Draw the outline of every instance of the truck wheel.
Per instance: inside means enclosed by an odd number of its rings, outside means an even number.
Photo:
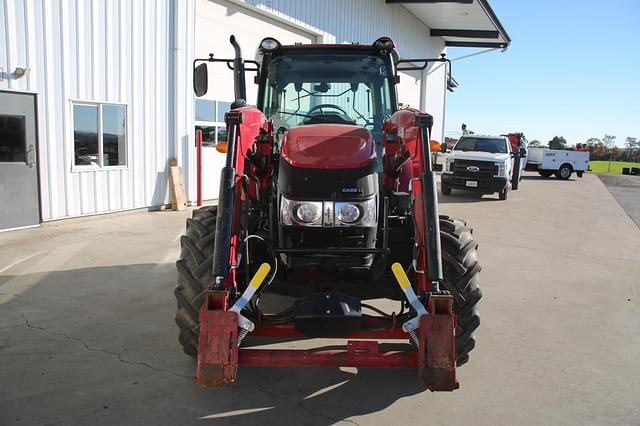
[[[539,175],[543,177],[547,178],[551,177],[554,173],[553,171],[545,170],[540,170],[542,171],[538,171]]]
[[[452,191],[452,190],[451,186],[441,183],[441,191],[443,195],[450,195]]]
[[[180,257],[176,264],[178,276],[178,284],[175,290],[175,296],[177,300],[177,309],[175,321],[179,328],[179,335],[178,339],[186,354],[193,356],[197,355],[199,328],[198,312],[202,303],[202,293],[209,285],[212,279],[211,274],[217,212],[217,206],[208,206],[193,211],[192,218],[186,220],[186,233],[181,238],[181,248]]]
[[[479,273],[481,268],[477,258],[477,249],[478,245],[473,238],[472,229],[466,226],[464,221],[440,215],[440,226],[443,268],[443,276],[442,287],[450,292],[454,298],[454,311],[457,315],[457,326],[455,331],[456,339],[457,365],[459,366],[467,362],[470,352],[475,346],[475,337],[474,333],[480,323],[477,305],[482,296],[479,284]]]
[[[558,179],[563,180],[567,180],[571,177],[573,170],[570,164],[563,164],[555,174]]]
[[[502,200],[506,200],[508,196],[509,188],[508,184],[503,190],[499,192],[499,199]]]

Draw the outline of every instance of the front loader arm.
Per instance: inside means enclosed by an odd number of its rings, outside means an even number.
[[[428,291],[439,291],[439,285],[442,280],[442,271],[436,178],[431,161],[429,137],[433,121],[432,116],[414,109],[404,109],[397,112],[386,122],[383,143],[385,154],[385,185],[389,191],[398,189],[406,191],[411,187],[412,209],[415,231],[415,241],[418,248],[414,262],[417,274],[417,290],[421,293]],[[410,160],[401,164],[403,158]]]
[[[214,278],[213,290],[218,290],[238,288],[235,272],[230,266],[237,263],[241,244],[240,237],[240,229],[242,210],[242,203],[250,196],[245,189],[247,186],[241,184],[242,179],[248,178],[245,168],[247,157],[261,134],[270,134],[270,124],[262,112],[254,107],[248,106],[234,109],[225,114],[228,139],[225,165],[221,172],[214,248],[213,253],[213,267],[212,271]]]

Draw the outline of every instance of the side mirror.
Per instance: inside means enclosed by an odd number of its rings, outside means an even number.
[[[525,148],[519,148],[519,153],[521,157],[525,157],[527,154],[527,152]]]
[[[447,145],[448,144],[445,143],[441,144],[440,149],[441,153],[446,153],[447,151]]]
[[[206,63],[203,63],[194,68],[193,84],[195,94],[198,98],[206,94],[208,90],[208,71]]]

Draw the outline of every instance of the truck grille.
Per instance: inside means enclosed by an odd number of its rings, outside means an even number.
[[[454,176],[456,177],[477,179],[479,180],[491,178],[498,173],[497,167],[493,162],[485,161],[463,160],[454,160]],[[473,165],[479,169],[477,172],[472,172],[466,168]]]

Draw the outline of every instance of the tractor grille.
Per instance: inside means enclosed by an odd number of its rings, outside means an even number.
[[[463,160],[454,160],[454,177],[477,179],[478,180],[490,179],[498,173],[497,166],[493,162],[485,161]],[[470,171],[466,168],[470,166],[478,167],[479,171],[475,172]]]

